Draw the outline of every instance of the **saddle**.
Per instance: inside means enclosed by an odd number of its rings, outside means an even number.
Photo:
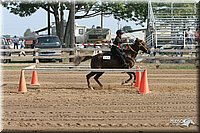
[[[109,51],[104,53],[103,54],[103,60],[109,60],[113,59],[113,54]]]

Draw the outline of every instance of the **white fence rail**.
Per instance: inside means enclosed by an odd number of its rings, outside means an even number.
[[[37,59],[64,59],[69,60],[69,58],[73,58],[78,55],[82,56],[87,55],[94,55],[92,54],[96,51],[106,52],[104,51],[110,51],[110,48],[64,48],[60,49],[54,49],[54,50],[58,50],[62,51],[62,54],[58,56],[33,56],[33,54],[32,53],[37,52],[47,52],[52,50],[53,49],[22,49],[27,53],[31,53],[30,55],[25,57],[20,57],[16,55],[17,56],[12,55],[13,54],[19,53],[22,50],[18,49],[0,49],[0,52],[9,52],[11,53],[11,56],[5,56],[1,55],[0,58],[1,59],[16,59],[20,58],[24,59],[28,58],[32,60]],[[187,53],[187,55],[194,54],[195,54],[198,52],[194,49],[153,49],[151,50],[152,54],[154,52],[158,54],[172,54],[183,53]],[[152,59],[156,59],[160,58],[160,60],[169,59],[175,60],[181,59],[179,60],[186,59],[196,59],[196,56],[188,57],[167,57],[159,56],[155,57],[150,55],[143,55],[139,54],[138,57],[141,58],[149,60]],[[75,53],[75,55],[70,55],[67,53],[71,51],[74,51]],[[88,53],[89,52],[91,53]]]

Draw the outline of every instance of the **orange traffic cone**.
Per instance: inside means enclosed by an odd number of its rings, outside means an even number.
[[[24,70],[21,70],[20,78],[19,82],[19,86],[18,91],[19,93],[23,93],[27,92],[27,88],[25,79]]]
[[[136,73],[136,84],[135,82],[134,87],[140,87],[141,79],[141,73],[142,72],[138,71]],[[136,69],[139,70],[141,68],[138,66],[136,66]]]
[[[140,94],[145,94],[150,93],[148,84],[147,75],[147,70],[145,69],[142,75],[140,86],[139,90]]]
[[[37,73],[35,69],[34,69],[32,73],[31,85],[37,85],[35,86],[40,85],[38,82]]]

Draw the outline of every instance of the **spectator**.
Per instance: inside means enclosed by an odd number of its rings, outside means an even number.
[[[15,46],[18,50],[19,41],[19,37],[18,39],[15,35],[13,39],[12,40],[12,41],[14,44],[14,48],[15,50]]]
[[[22,53],[25,57],[26,55],[24,50],[23,50],[25,47],[25,40],[23,38],[20,42],[20,49],[22,49],[20,53],[19,52],[19,57]]]
[[[34,49],[35,48],[35,44],[38,42],[35,40],[33,40],[33,43],[31,45],[31,49]]]
[[[177,45],[182,45],[183,35],[185,33],[179,32],[177,34]]]
[[[193,37],[193,33],[189,27],[185,34],[186,38],[187,45],[190,45],[188,44],[192,45],[193,41],[192,39]]]

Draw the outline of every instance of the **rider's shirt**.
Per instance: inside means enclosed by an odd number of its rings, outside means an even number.
[[[120,48],[122,43],[122,39],[118,36],[117,35],[113,43],[113,44],[119,48]]]

